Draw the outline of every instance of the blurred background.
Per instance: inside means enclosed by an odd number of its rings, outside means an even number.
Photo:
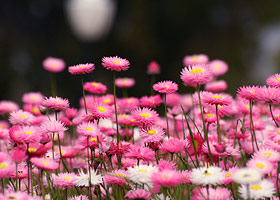
[[[86,81],[100,81],[108,86],[108,93],[112,93],[112,73],[101,66],[101,60],[103,56],[118,56],[128,59],[131,64],[129,71],[117,73],[117,77],[132,77],[136,78],[136,84],[129,92],[130,96],[140,97],[150,92],[149,78],[146,72],[147,64],[154,59],[160,64],[162,73],[158,76],[157,80],[172,80],[179,84],[179,93],[188,91],[180,79],[183,56],[203,53],[209,56],[210,60],[221,59],[227,62],[229,66],[229,73],[219,78],[228,81],[228,92],[234,95],[238,87],[243,85],[264,84],[267,77],[280,71],[280,61],[279,57],[280,49],[280,1],[276,1],[272,4],[262,0],[248,1],[180,0],[163,0],[159,1],[145,0],[27,0],[23,1],[13,0],[0,0],[0,100],[12,100],[20,103],[23,93],[33,91],[41,91],[46,97],[50,95],[50,74],[42,68],[42,61],[49,56],[63,58],[68,66],[90,62],[95,64],[96,68],[91,74],[85,76]],[[58,86],[58,95],[65,98],[69,98],[72,106],[77,106],[79,97],[82,95],[80,77],[70,75],[66,68],[63,72],[56,74]]]

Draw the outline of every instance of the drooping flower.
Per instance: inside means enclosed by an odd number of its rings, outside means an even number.
[[[121,57],[115,56],[113,57],[103,57],[102,60],[102,64],[105,68],[109,70],[109,69],[113,71],[124,71],[128,69],[130,64],[128,60],[120,58]]]
[[[209,60],[208,56],[204,54],[195,54],[197,55],[193,55],[185,56],[183,60],[183,64],[186,66],[200,64],[207,64]]]
[[[198,185],[204,184],[202,185],[215,185],[221,183],[221,180],[222,182],[224,178],[223,173],[221,168],[212,166],[207,168],[206,167],[194,168],[191,173],[191,182]]]
[[[152,193],[144,189],[134,189],[136,190],[131,190],[127,192],[127,194],[123,197],[131,200],[140,200],[138,199],[145,200],[150,200],[151,198]]]
[[[70,66],[68,69],[69,72],[74,75],[79,74],[84,74],[92,72],[95,68],[94,69],[94,64],[90,63],[85,63],[87,64],[81,64],[73,66]]]
[[[161,81],[163,82],[159,82],[153,85],[153,89],[158,92],[161,93],[167,94],[175,92],[178,90],[178,85],[175,83],[171,81]]]
[[[45,70],[55,73],[63,71],[65,67],[65,61],[64,63],[63,59],[51,57],[49,57],[42,61],[44,62],[42,63]]]
[[[219,76],[224,74],[228,71],[228,67],[227,63],[221,60],[214,60],[210,62],[209,65],[209,69],[215,76]]]
[[[47,96],[42,102],[42,106],[43,106],[49,109],[60,110],[67,110],[65,109],[69,108],[69,101],[66,99],[64,99],[60,97],[51,97],[47,98]]]
[[[152,61],[148,64],[147,69],[147,74],[152,74],[150,75],[155,74],[159,74],[160,72],[160,68],[159,64],[155,61]]]
[[[117,87],[122,88],[129,88],[133,87],[135,83],[135,79],[133,78],[129,78],[125,77],[123,78],[116,78],[115,83]]]
[[[86,82],[84,85],[84,90],[94,94],[102,94],[106,93],[107,89],[107,86],[101,83],[102,82],[98,82],[92,81],[94,82]]]

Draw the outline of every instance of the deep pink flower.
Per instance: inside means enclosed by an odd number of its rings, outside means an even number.
[[[118,109],[117,109],[119,113],[128,113],[132,111],[134,109],[139,106],[139,102],[138,98],[133,97],[129,97],[127,98],[123,98],[118,100],[117,103]]]
[[[209,60],[208,56],[204,54],[199,54],[195,55],[185,56],[183,60],[183,64],[186,66],[200,64],[207,64]]]
[[[158,113],[155,111],[148,108],[138,108],[136,109],[131,112],[133,118],[134,116],[135,120],[141,123],[146,124],[151,124],[155,123],[155,122],[158,118]]]
[[[163,82],[159,82],[153,85],[153,89],[158,92],[161,93],[167,94],[170,93],[176,92],[178,89],[178,85],[175,83],[171,81],[161,81]]]
[[[28,157],[26,153],[26,149],[20,148],[20,146],[18,146],[16,147],[11,150],[10,151],[10,156],[13,161],[17,163],[19,163],[25,161],[27,158]]]
[[[151,192],[149,192],[143,189],[134,189],[136,190],[131,190],[128,192],[127,193],[124,197],[125,198],[132,200],[140,200],[138,199],[145,200],[150,200],[151,198],[151,194],[152,196]]]
[[[67,108],[65,111],[65,113],[66,117],[70,119],[71,120],[76,116],[78,112],[76,108]]]
[[[155,152],[151,149],[148,147],[143,147],[135,145],[130,145],[129,151],[128,152],[124,154],[127,158],[130,158],[139,160],[150,161],[154,161],[155,159]]]
[[[25,104],[23,106],[23,110],[31,113],[35,116],[40,116],[42,115],[40,111],[39,105]]]
[[[76,74],[84,74],[89,73],[93,71],[95,69],[94,64],[90,63],[85,63],[87,64],[81,64],[73,66],[70,66],[68,69],[68,70],[70,73],[75,75]]]
[[[130,143],[124,142],[125,141],[121,141],[119,142],[121,143],[117,144],[113,142],[112,141],[109,149],[108,152],[110,155],[115,155],[119,156],[124,154],[125,153],[129,151],[129,149]]]
[[[147,67],[147,74],[159,74],[160,72],[160,68],[159,64],[155,61],[153,61],[149,63]]]
[[[100,101],[104,103],[109,105],[113,105],[114,103],[114,95],[110,94],[106,94],[108,95],[101,96],[99,99]]]
[[[102,60],[102,64],[105,68],[109,70],[109,69],[113,71],[124,71],[128,69],[130,64],[128,60],[120,58],[121,57],[114,56],[116,57],[103,57]]]
[[[28,178],[28,169],[26,165],[25,165],[19,164],[21,165],[18,165],[17,169],[17,173],[16,170],[11,174],[11,178],[16,179],[16,176],[19,180],[20,179]]]
[[[94,82],[86,82],[84,85],[84,90],[94,94],[102,94],[106,93],[107,89],[107,86],[99,82],[92,81]]]
[[[154,172],[152,175],[151,179],[154,184],[158,184],[165,187],[171,187],[176,186],[182,183],[183,179],[183,177],[181,173],[174,170],[164,170],[162,171]]]
[[[183,82],[185,86],[197,87],[206,83],[212,81],[213,77],[212,73],[209,70],[205,65],[195,65],[191,67],[186,67],[181,71],[181,75],[180,77]]]
[[[214,60],[210,62],[209,65],[209,69],[214,75],[215,76],[219,76],[224,74],[228,71],[228,67],[227,63],[221,60]]]
[[[268,85],[272,87],[278,87],[276,88],[280,87],[280,74],[275,74],[267,78],[266,83]]]
[[[231,103],[232,102],[232,98],[231,96],[227,94],[213,93],[208,92],[203,98],[203,101],[208,104],[217,105],[227,105]]]
[[[104,102],[95,101],[95,102],[89,105],[88,108],[90,112],[95,119],[106,118],[110,118],[112,116],[113,112],[113,111],[112,107],[107,104],[103,103]]]
[[[214,189],[210,187],[209,190],[209,200],[227,200],[231,199],[231,193],[227,188],[223,188],[217,187],[219,188]],[[191,200],[206,200],[204,199],[208,196],[207,193],[208,193],[206,188],[197,188],[193,190],[194,194],[191,198]]]
[[[30,162],[36,167],[40,169],[46,170],[48,171],[52,171],[58,169],[59,165],[57,162],[51,159],[47,158],[40,158],[34,157],[30,159]]]
[[[39,127],[27,126],[14,126],[10,128],[9,133],[11,139],[17,143],[32,143],[39,142],[41,137],[41,134],[38,128]]]
[[[129,78],[125,77],[123,78],[117,78],[115,81],[116,86],[120,88],[128,88],[133,87],[135,83],[135,79],[133,78]]]
[[[69,101],[66,99],[65,99],[58,97],[51,97],[47,98],[47,96],[42,102],[42,106],[47,107],[49,109],[60,110],[64,110],[68,108],[69,108]]]
[[[228,86],[227,87],[227,83],[223,80],[220,80],[211,82],[205,84],[205,90],[211,92],[220,92],[226,90]]]
[[[141,129],[140,133],[140,137],[141,137],[144,143],[157,142],[158,142],[163,139],[163,138],[165,134],[164,129],[156,125],[154,125],[149,127],[148,127],[144,129]]]
[[[258,98],[257,99],[257,95],[256,93],[259,87],[257,86],[242,86],[244,87],[240,87],[237,91],[237,96],[241,97],[248,100],[257,100]]]
[[[260,87],[256,90],[256,94],[258,101],[261,101],[265,103],[272,104],[280,104],[280,98],[279,94],[280,92],[280,88],[270,87],[262,86],[264,87]]]
[[[44,62],[42,63],[45,70],[55,73],[63,71],[65,67],[65,62],[61,59],[59,58],[49,57],[42,61]]]
[[[0,152],[0,178],[7,178],[11,176],[11,175],[15,170],[15,166],[13,162],[11,160],[8,154],[3,152]]]
[[[159,94],[158,94],[154,96],[144,96],[140,98],[140,106],[145,107],[149,107],[154,108],[162,103],[162,100]]]
[[[174,138],[169,138],[169,139],[164,141],[161,145],[160,147],[159,147],[163,154],[164,153],[179,153],[183,152],[185,146],[184,141]]]

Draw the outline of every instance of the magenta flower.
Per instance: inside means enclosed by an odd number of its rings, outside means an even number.
[[[272,104],[276,104],[276,105],[280,104],[280,98],[279,94],[280,92],[280,88],[270,87],[262,86],[264,87],[260,87],[256,90],[256,94],[258,101],[261,101],[265,103]]]
[[[130,145],[130,148],[128,152],[126,154],[125,152],[125,157],[139,160],[150,161],[154,161],[155,159],[155,152],[151,149],[148,147],[143,147],[135,145]]]
[[[151,124],[155,123],[155,122],[158,118],[158,113],[155,111],[148,108],[138,108],[136,109],[131,112],[132,116],[136,119],[135,120],[141,123],[147,124]]]
[[[90,63],[85,63],[87,64],[81,64],[73,66],[70,66],[68,69],[69,72],[74,75],[79,74],[84,74],[89,73],[93,71],[95,69],[94,64]]]
[[[46,170],[48,171],[52,171],[58,168],[59,166],[59,164],[55,161],[51,159],[47,158],[44,158],[32,157],[30,160],[31,163],[36,167],[40,169]]]
[[[159,82],[153,85],[153,89],[158,92],[161,93],[167,94],[175,92],[178,90],[178,85],[175,83],[171,81],[162,81],[164,82]]]
[[[92,82],[86,82],[84,85],[84,90],[94,94],[102,94],[106,93],[107,89],[107,86],[99,82],[94,82],[94,81]]]
[[[149,63],[147,67],[147,74],[149,74],[153,75],[154,74],[155,75],[160,73],[160,68],[159,64],[155,61],[153,61]]]
[[[145,129],[143,129],[140,131],[140,135],[144,143],[154,142],[158,142],[163,139],[163,138],[165,134],[164,130],[162,130],[164,129],[158,126],[154,125]]]
[[[125,77],[123,78],[116,78],[115,83],[117,87],[122,88],[130,88],[134,86],[135,84],[135,79],[133,78],[129,78]]]
[[[183,64],[186,66],[200,64],[207,64],[209,60],[208,56],[204,54],[196,54],[198,55],[185,56],[183,60]]]
[[[9,113],[10,113],[19,109],[19,107],[15,102],[11,101],[10,101],[2,100],[4,101],[0,101],[0,114]]]
[[[266,83],[268,85],[272,87],[278,87],[276,88],[280,87],[280,74],[277,74],[273,75],[267,78]]]
[[[49,57],[42,61],[44,62],[42,63],[45,70],[55,73],[63,71],[65,67],[65,62],[61,59],[59,58]]]
[[[158,95],[152,96],[144,96],[140,98],[140,106],[145,107],[149,107],[154,108],[161,104],[162,102],[162,100],[159,94]]]
[[[77,126],[77,133],[78,133],[83,136],[93,136],[99,134],[100,131],[98,126],[94,123],[90,122],[85,122]]]
[[[113,57],[103,57],[102,60],[102,64],[105,68],[109,70],[109,69],[113,71],[124,71],[128,69],[130,64],[128,60],[120,58],[120,57],[115,56]]]
[[[47,98],[47,96],[42,102],[42,106],[44,106],[48,108],[48,109],[61,110],[65,110],[65,109],[69,108],[69,101],[66,99],[64,99],[60,97],[51,97]]]
[[[169,138],[169,139],[164,141],[161,145],[160,147],[159,147],[163,154],[164,153],[179,153],[183,152],[185,146],[185,142],[182,140],[177,139],[173,138]]]
[[[231,96],[227,94],[215,93],[209,93],[211,92],[207,93],[206,94],[203,98],[203,101],[208,104],[217,105],[227,105],[231,103],[232,102],[232,98]]]

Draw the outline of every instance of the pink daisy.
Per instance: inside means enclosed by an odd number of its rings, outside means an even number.
[[[209,69],[213,74],[215,76],[219,76],[224,74],[228,71],[228,67],[227,63],[221,60],[214,60],[210,62],[209,65]]]
[[[159,94],[158,95],[147,97],[149,96],[144,96],[140,98],[140,106],[145,107],[149,107],[154,108],[161,104],[162,102],[162,100]]]
[[[0,114],[9,113],[10,113],[19,109],[19,107],[15,102],[11,101],[7,101],[3,100],[4,101],[0,101]]]
[[[81,64],[73,66],[70,66],[68,69],[68,70],[70,73],[75,75],[76,74],[84,74],[89,73],[93,71],[95,69],[94,64],[90,63],[85,63],[87,64]]]
[[[164,135],[165,135],[164,129],[158,126],[154,125],[152,126],[151,126],[145,129],[141,129],[140,133],[140,137],[141,137],[144,143],[157,142],[158,142],[163,139]]]
[[[147,74],[152,74],[150,75],[155,74],[159,74],[160,72],[160,68],[159,64],[155,61],[153,61],[149,63],[147,67]]]
[[[169,139],[164,141],[159,148],[162,152],[163,153],[179,153],[183,152],[185,146],[185,142],[182,140],[181,140],[174,138],[169,138]]]
[[[119,113],[127,113],[139,106],[139,102],[138,98],[132,97],[128,97],[130,98],[123,98],[118,100],[117,103],[118,109],[117,109]]]
[[[16,110],[18,111],[14,111],[10,114],[9,121],[14,125],[30,125],[34,122],[35,118],[36,117],[32,114],[28,112],[20,110]]]
[[[60,152],[63,159],[64,158],[74,158],[76,155],[75,149],[69,146],[61,146],[61,152],[58,146],[57,148],[56,146],[55,150],[60,156]]]
[[[59,165],[56,161],[53,160],[48,158],[44,158],[32,157],[30,160],[31,163],[36,167],[40,169],[46,170],[48,171],[52,171],[58,169]]]
[[[124,170],[118,169],[120,170],[115,170],[104,176],[103,175],[104,181],[107,184],[116,184],[122,186],[122,185],[127,183],[126,179],[128,174],[128,172]]]
[[[124,197],[124,198],[132,200],[140,200],[138,199],[145,200],[150,200],[151,198],[151,194],[152,196],[151,192],[149,192],[143,189],[134,189],[136,190],[131,190],[128,192],[127,193]]]
[[[266,159],[267,160],[273,163],[274,161],[274,163],[278,161],[280,161],[280,153],[272,149],[263,147],[264,148],[259,149],[258,151],[253,154],[254,158]]]
[[[135,145],[130,145],[130,148],[128,152],[124,155],[125,157],[139,160],[150,161],[154,161],[155,159],[155,152],[151,149],[148,147],[143,147]]]
[[[227,87],[227,83],[223,80],[218,80],[216,81],[210,82],[205,84],[205,90],[211,92],[220,92],[226,90],[228,86]]]
[[[110,118],[112,116],[113,112],[113,111],[112,107],[107,104],[106,104],[102,102],[97,101],[95,102],[91,104],[90,104],[88,108],[90,112],[95,119],[106,118]]]
[[[26,104],[23,106],[23,110],[31,113],[36,116],[41,116],[42,114],[41,113],[38,105]]]
[[[32,143],[39,142],[41,137],[41,134],[38,128],[39,127],[29,126],[12,126],[14,127],[10,128],[9,134],[11,139],[18,143]]]
[[[120,88],[130,88],[134,86],[135,84],[135,79],[133,78],[129,78],[125,77],[123,78],[117,78],[115,81],[116,86]]]
[[[276,88],[280,87],[280,74],[277,74],[273,75],[267,78],[266,83],[268,85],[272,87],[278,87]]]
[[[279,94],[280,92],[280,88],[270,87],[262,86],[264,87],[259,87],[256,91],[257,99],[265,103],[272,104],[280,104],[280,98]]]
[[[11,176],[11,175],[15,170],[15,166],[13,162],[11,160],[8,154],[3,152],[0,152],[0,178],[7,178]]]
[[[0,199],[3,200],[30,200],[28,199],[33,198],[32,200],[37,200],[39,199],[34,199],[34,197],[30,197],[29,195],[24,192],[15,192],[9,191],[9,192],[2,196],[1,194]]]
[[[100,101],[104,103],[109,105],[113,105],[114,103],[114,95],[110,94],[106,94],[108,95],[101,96],[99,99]]]
[[[258,98],[256,93],[259,87],[257,86],[242,86],[244,87],[240,87],[237,91],[237,96],[241,97],[247,100],[257,100]]]
[[[124,141],[120,141],[120,142],[121,143],[117,144],[113,142],[112,141],[110,147],[108,151],[109,155],[115,155],[119,156],[124,154],[125,153],[129,151],[129,149],[130,143],[128,143]]]
[[[63,132],[67,130],[67,129],[61,121],[53,120],[47,120],[43,122],[40,127],[42,133],[50,134],[54,133],[59,134],[65,133]]]
[[[183,82],[185,86],[197,87],[211,81],[213,79],[213,75],[205,65],[195,65],[191,67],[186,67],[181,71],[181,75],[180,77]]]
[[[121,57],[114,56],[116,57],[103,57],[102,60],[102,64],[105,68],[109,70],[109,69],[113,71],[124,71],[128,69],[130,64],[128,60],[120,58]]]
[[[177,93],[169,93],[171,94],[167,94],[166,97],[166,105],[172,107],[178,106],[180,103],[181,99],[181,95]]]
[[[247,162],[247,167],[250,168],[256,169],[260,171],[263,175],[268,174],[273,171],[273,165],[268,160],[256,158],[253,158]]]
[[[76,108],[68,108],[65,110],[65,114],[67,118],[72,119],[77,115],[78,111]]]
[[[45,70],[55,73],[63,71],[65,67],[65,62],[61,59],[59,58],[49,57],[42,61],[44,62],[42,63]]]
[[[61,173],[57,175],[53,174],[52,173],[53,186],[56,188],[60,188],[64,189],[74,187],[74,182],[76,181],[77,177],[74,173]]]
[[[96,123],[89,122],[85,122],[77,126],[77,133],[78,133],[83,136],[93,136],[99,134],[100,131],[98,125],[97,127]]]
[[[153,85],[153,89],[158,92],[161,93],[167,94],[170,93],[176,92],[178,89],[178,85],[175,83],[171,81],[161,81],[163,82],[159,82]]]
[[[11,177],[14,179],[16,179],[16,176],[19,180],[20,179],[28,178],[28,169],[26,165],[18,165],[17,169],[17,173],[16,170],[11,174]]]
[[[32,92],[28,93],[25,93],[22,98],[22,101],[27,104],[33,104],[37,105],[42,103],[41,102],[43,101],[43,95],[39,92]]]
[[[11,149],[9,153],[11,158],[14,162],[19,163],[24,161],[28,158],[27,157],[26,149],[20,146],[20,145],[16,147],[15,147],[12,149]]]
[[[215,189],[210,187],[209,190],[209,196],[208,198],[208,193],[206,188],[198,188],[194,189],[193,193],[195,194],[191,197],[191,200],[206,200],[204,199],[213,200],[228,200],[232,199],[231,194],[231,192],[226,188],[221,188],[219,187]]]
[[[171,187],[176,186],[182,183],[183,179],[183,177],[181,173],[174,170],[162,170],[164,171],[154,172],[152,175],[151,179],[154,184],[158,184],[165,187]]]
[[[232,102],[232,98],[229,94],[211,93],[210,92],[206,94],[203,98],[204,98],[203,101],[208,104],[217,105],[227,105],[231,103]]]
[[[51,97],[47,98],[47,96],[42,102],[42,106],[47,107],[49,109],[60,110],[64,110],[68,108],[69,108],[69,101],[66,99],[65,99],[58,97]]]
[[[176,170],[177,167],[175,162],[162,159],[160,159],[158,165],[158,169],[159,171],[170,170]]]
[[[148,108],[138,108],[136,109],[131,112],[133,118],[134,116],[135,120],[141,123],[146,124],[151,124],[155,123],[155,122],[158,118],[158,113],[155,111]]]
[[[185,56],[183,60],[183,64],[186,66],[200,64],[207,64],[209,60],[208,56],[204,54],[195,54],[197,55]]]
[[[94,82],[94,81],[92,82],[86,82],[84,85],[84,90],[94,94],[102,94],[106,93],[107,89],[107,86],[99,82]]]

